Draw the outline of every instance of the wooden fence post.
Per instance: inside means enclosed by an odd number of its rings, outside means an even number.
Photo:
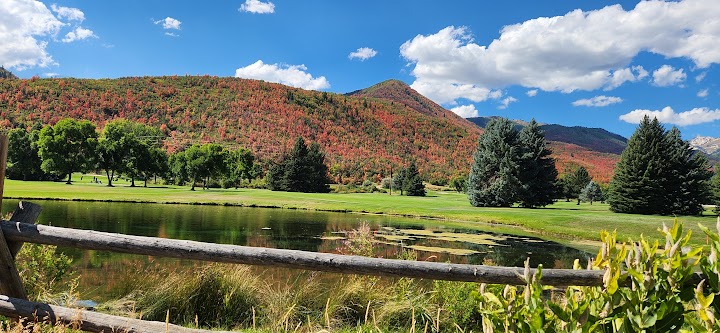
[[[9,248],[2,230],[0,230],[0,292],[8,296],[23,299],[27,299],[26,292],[14,263],[14,258]],[[5,173],[7,163],[8,143],[8,138],[6,133],[0,133],[0,206],[1,208],[4,187]]]
[[[40,213],[42,210],[42,206],[35,204],[31,202],[25,202],[21,201],[18,206],[9,220],[11,222],[21,223],[36,224]],[[13,258],[15,258],[20,250],[23,244],[23,242],[10,241],[6,239],[8,246]]]

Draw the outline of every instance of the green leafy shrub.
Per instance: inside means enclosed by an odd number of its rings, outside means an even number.
[[[61,282],[71,279],[74,274],[72,267],[72,258],[58,251],[56,246],[42,245],[30,243],[25,243],[19,252],[16,260],[17,268],[30,300],[47,300],[54,297],[59,293],[67,290],[67,284]]]

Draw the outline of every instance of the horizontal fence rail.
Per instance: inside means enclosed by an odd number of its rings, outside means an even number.
[[[441,280],[521,285],[526,283],[523,277],[525,268],[501,267],[400,260],[268,248],[264,248],[208,243],[192,241],[128,235],[30,224],[18,222],[2,221],[0,225],[2,232],[9,241],[35,243],[95,250],[101,250],[133,254],[217,262],[282,267],[320,271],[367,275],[418,278]],[[559,286],[602,286],[604,271],[594,270],[542,269],[542,283],[546,285]],[[531,275],[536,271],[531,268]]]
[[[33,302],[26,300],[0,295],[0,315],[26,318],[29,322],[48,323],[62,323],[69,327],[76,327],[84,331],[95,332],[150,333],[172,332],[177,333],[231,333],[226,331],[215,331],[187,328],[172,324],[162,322],[142,320],[116,316],[78,309]]]

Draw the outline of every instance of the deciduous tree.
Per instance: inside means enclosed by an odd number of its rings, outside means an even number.
[[[77,120],[67,118],[59,121],[53,126],[46,126],[40,131],[38,140],[39,154],[42,160],[42,170],[49,173],[58,173],[67,175],[67,184],[71,184],[73,172],[90,170],[95,167],[95,163],[97,159],[97,134],[95,130],[95,126],[87,120],[75,121]]]

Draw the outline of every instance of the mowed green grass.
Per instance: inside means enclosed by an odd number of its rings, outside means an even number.
[[[345,211],[355,213],[384,214],[429,219],[428,223],[470,228],[487,228],[487,223],[518,226],[522,233],[530,232],[554,239],[575,240],[598,240],[601,230],[617,230],[619,240],[638,239],[642,234],[651,239],[660,239],[658,230],[663,224],[672,225],[674,216],[651,216],[613,213],[609,211],[608,205],[568,202],[561,201],[545,208],[532,209],[518,208],[485,208],[471,207],[465,194],[448,191],[429,191],[427,197],[410,197],[384,193],[368,193],[346,194],[331,193],[319,194],[282,192],[254,189],[215,189],[190,191],[189,187],[148,185],[147,189],[142,186],[143,182],[136,182],[137,187],[131,187],[124,181],[117,182],[115,187],[107,187],[103,176],[103,184],[90,183],[91,177],[85,176],[82,181],[78,175],[71,186],[61,182],[29,182],[5,180],[4,198],[28,199],[90,200],[107,201],[166,203],[234,205],[253,207],[271,207],[325,211]],[[692,243],[703,244],[707,241],[697,225],[702,224],[714,230],[717,217],[708,213],[702,217],[692,216],[678,218],[693,234]]]

